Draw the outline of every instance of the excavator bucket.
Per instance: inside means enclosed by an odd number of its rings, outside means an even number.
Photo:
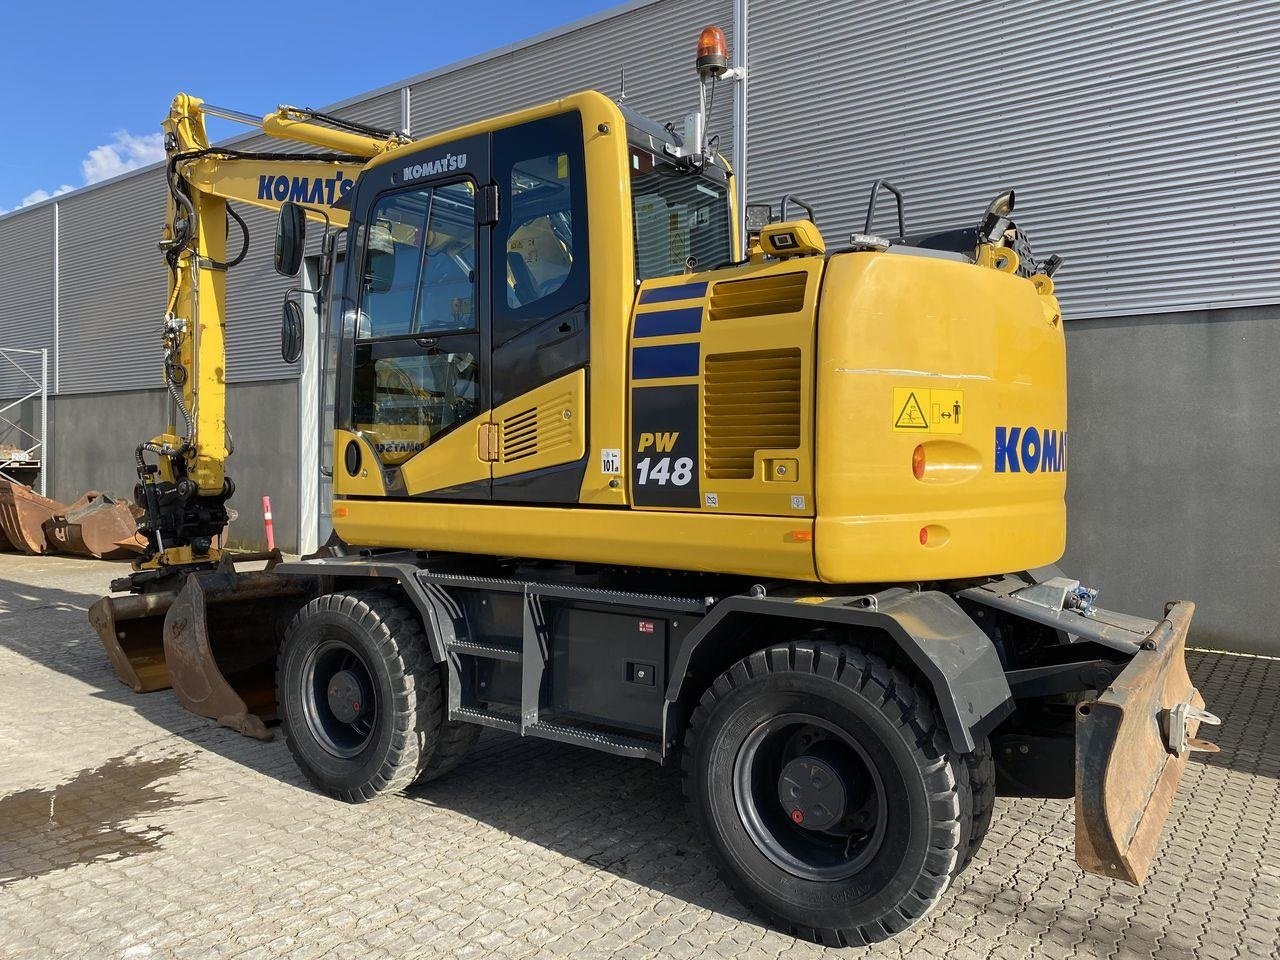
[[[109,560],[124,559],[141,554],[147,545],[145,537],[139,533],[138,522],[142,514],[140,508],[104,495],[86,496],[87,502],[80,506],[55,515],[44,522],[42,526],[49,548],[55,552]]]
[[[189,574],[180,590],[101,599],[88,614],[120,679],[139,693],[171,686],[185,709],[252,737],[268,741],[273,736],[266,724],[275,719],[275,658],[288,622],[310,595],[310,584],[302,579],[277,575],[270,570],[235,572],[228,563],[223,569]]]
[[[1215,746],[1195,738],[1201,723],[1217,724],[1219,719],[1204,711],[1204,701],[1192,683],[1185,664],[1185,645],[1194,605],[1185,601],[1170,604],[1164,617],[1129,664],[1097,700],[1078,704],[1076,723],[1076,858],[1084,870],[1138,885],[1145,879],[1190,752],[1216,752]]]
[[[8,480],[0,480],[0,528],[6,540],[15,548],[29,555],[38,555],[48,552],[48,545],[43,528],[44,522],[59,513],[66,513],[69,508],[59,502],[42,496],[27,486]]]

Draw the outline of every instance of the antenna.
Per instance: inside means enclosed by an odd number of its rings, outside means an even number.
[[[620,93],[616,101],[620,104],[624,102],[626,98],[626,86],[625,65],[620,66]]]

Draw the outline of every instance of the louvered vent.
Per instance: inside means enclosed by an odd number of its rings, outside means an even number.
[[[544,399],[536,405],[508,416],[501,421],[501,463],[510,463],[526,459],[539,454],[550,454],[573,444],[575,435],[571,418],[574,398],[572,392],[567,391]]]
[[[754,473],[754,454],[760,449],[794,449],[800,446],[801,420],[801,355],[797,348],[781,350],[759,351],[708,356],[706,360],[704,414],[706,476],[711,479],[750,479]]]
[[[531,408],[504,419],[502,423],[501,456],[502,462],[511,462],[535,455],[538,451],[538,408]]]
[[[796,312],[803,308],[808,277],[808,273],[799,272],[715,283],[710,300],[710,320],[724,320]]]

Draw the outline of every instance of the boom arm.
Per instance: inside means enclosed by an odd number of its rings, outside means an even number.
[[[226,523],[225,502],[234,490],[224,466],[231,451],[226,421],[226,272],[243,258],[249,241],[247,228],[228,200],[274,210],[289,200],[303,205],[310,218],[343,226],[348,214],[333,207],[352,186],[361,167],[369,159],[408,140],[401,134],[378,130],[323,114],[285,106],[261,118],[206,105],[199,98],[178,94],[164,123],[169,199],[161,248],[169,268],[169,297],[163,325],[164,379],[174,410],[166,433],[138,445],[139,502],[148,512],[143,526],[151,545],[140,569],[216,562],[219,552],[211,544]],[[273,137],[331,151],[305,154],[246,152],[211,145],[205,128],[206,114],[254,125]],[[228,259],[228,217],[237,220],[244,244],[233,259]],[[148,452],[160,456],[157,465],[146,462]]]

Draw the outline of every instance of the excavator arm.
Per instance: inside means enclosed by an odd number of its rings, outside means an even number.
[[[136,568],[154,575],[217,565],[220,554],[219,538],[227,521],[226,502],[235,490],[225,471],[231,448],[226,420],[226,277],[248,251],[249,233],[232,202],[275,210],[288,200],[302,205],[309,217],[332,226],[345,226],[347,213],[335,207],[350,188],[367,159],[406,142],[406,137],[313,111],[284,106],[261,118],[212,106],[184,93],[177,95],[164,122],[169,198],[161,248],[169,271],[168,302],[163,319],[164,382],[172,401],[172,416],[166,432],[138,445],[139,504],[147,513],[141,527],[150,545]],[[249,152],[211,145],[204,120],[209,114],[254,126],[274,138],[323,150],[319,153]],[[227,230],[233,219],[239,228],[238,240]]]
[[[279,556],[224,553],[221,540],[229,517],[226,504],[235,490],[225,468],[231,449],[226,419],[226,278],[248,251],[248,230],[234,203],[278,210],[287,200],[302,206],[309,218],[342,228],[349,217],[339,204],[367,160],[407,141],[407,137],[316,112],[284,106],[262,118],[211,106],[187,94],[177,95],[164,122],[168,203],[161,248],[169,271],[168,301],[162,321],[163,379],[171,399],[172,417],[165,433],[138,444],[136,456],[139,481],[134,498],[146,514],[138,525],[148,544],[132,575],[111,584],[130,595],[103,597],[88,614],[121,680],[139,692],[172,686],[186,708],[255,737],[271,737],[264,723],[274,710],[273,676],[274,640],[304,597],[303,584],[270,572]],[[204,118],[212,115],[253,126],[275,138],[320,149],[319,153],[251,152],[210,144]],[[268,559],[268,570],[236,571],[236,562]],[[240,237],[227,240],[231,222],[238,226]]]

